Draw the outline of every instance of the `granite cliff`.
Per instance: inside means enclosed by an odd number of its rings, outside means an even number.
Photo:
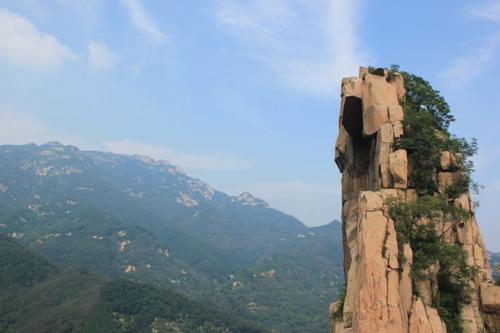
[[[415,76],[409,76],[413,81],[405,85],[405,76],[395,70],[360,68],[359,76],[342,79],[339,131],[335,149],[335,161],[342,175],[342,216],[346,288],[345,297],[330,306],[331,333],[410,332],[423,333],[466,332],[470,333],[495,332],[500,330],[500,287],[493,284],[487,254],[475,216],[475,209],[469,193],[470,184],[469,179],[470,168],[466,156],[470,145],[449,135],[447,126],[452,118],[443,99],[433,90],[428,90],[437,97],[434,108],[422,102],[414,103],[420,92],[414,82],[426,86],[426,82]],[[426,133],[439,144],[428,163],[415,152],[425,148],[425,141],[415,141],[422,133]],[[417,130],[426,123],[419,116],[429,114],[437,128]],[[417,118],[409,118],[407,113],[410,107]],[[423,173],[430,164],[429,173]],[[424,180],[429,180],[425,186],[421,186]]]

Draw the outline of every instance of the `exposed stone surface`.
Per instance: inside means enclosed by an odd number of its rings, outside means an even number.
[[[458,175],[457,173],[453,172],[439,172],[437,177],[438,179],[439,191],[441,192],[445,192],[448,187],[454,183]]]
[[[446,325],[441,319],[436,309],[430,306],[425,306],[427,316],[433,333],[446,333],[447,331]]]
[[[363,133],[366,135],[371,135],[378,131],[380,125],[389,122],[389,107],[399,106],[398,98],[397,96],[395,87],[387,82],[386,76],[377,75],[368,73],[364,75],[363,83],[361,89],[362,93],[363,115]]]
[[[399,247],[395,222],[389,217],[388,198],[409,202],[417,198],[416,190],[408,188],[409,163],[406,150],[395,150],[394,143],[404,135],[404,113],[403,106],[405,90],[402,76],[396,74],[389,77],[386,70],[379,69],[371,73],[362,66],[358,77],[347,78],[342,81],[341,108],[339,119],[339,133],[335,148],[335,161],[342,174],[342,211],[344,254],[344,268],[347,285],[342,321],[332,320],[332,314],[339,305],[334,302],[330,309],[330,331],[337,333],[428,333],[447,333],[446,326],[432,305],[439,288],[437,277],[439,262],[428,267],[422,279],[416,280],[412,277],[413,252],[409,244]],[[452,244],[459,244],[467,252],[469,265],[478,267],[479,272],[471,283],[472,292],[470,304],[463,307],[461,313],[465,332],[482,332],[486,329],[500,329],[500,287],[493,287],[485,247],[474,214],[474,210],[468,193],[464,193],[450,203],[471,213],[471,218],[465,222],[458,222],[446,217],[434,221],[436,231],[443,241]],[[460,155],[446,151],[441,154],[435,175],[436,184],[442,193],[459,178],[462,164]],[[414,288],[418,289],[419,295],[414,295]],[[430,223],[424,219],[418,223]]]
[[[394,181],[394,187],[396,188],[405,189],[407,186],[407,169],[408,167],[406,150],[399,149],[401,150],[397,150],[389,155],[389,163],[390,171],[393,177]]]
[[[486,325],[493,333],[495,329],[500,331],[500,286],[493,285],[489,284],[485,284],[481,286],[481,291],[480,295],[481,297],[482,309],[484,312]]]
[[[334,316],[335,316],[335,314],[338,310],[340,303],[340,301],[336,301],[338,302],[331,303],[329,309],[329,320],[330,332],[336,332],[336,326],[338,322],[336,320]]]
[[[390,105],[388,109],[389,113],[389,119],[391,123],[394,122],[396,122],[403,121],[404,117],[403,109],[401,105],[397,104],[395,105]]]
[[[412,308],[409,325],[409,333],[446,333],[446,326],[441,320],[437,312],[437,310],[429,306],[425,306],[421,298],[415,298]]]
[[[449,170],[452,164],[451,162],[451,158],[452,154],[448,151],[444,151],[441,153],[440,160],[440,166],[441,170],[445,171]]]
[[[413,300],[412,285],[411,267],[413,264],[413,254],[411,248],[408,244],[405,244],[403,248],[403,253],[406,260],[402,265],[400,276],[400,281],[399,296],[401,303],[401,308],[402,314],[406,320],[411,313],[412,304]]]
[[[437,273],[440,265],[435,264],[426,269],[424,273],[424,277],[414,281],[419,292],[420,297],[425,305],[431,306],[433,302],[433,299],[437,292]]]

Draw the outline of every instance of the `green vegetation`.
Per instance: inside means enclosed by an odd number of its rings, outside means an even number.
[[[457,160],[456,164],[460,166],[451,171],[463,170],[459,178],[447,191],[449,197],[456,197],[470,188],[477,191],[478,187],[472,180],[473,164],[471,157],[477,153],[477,143],[474,138],[470,141],[451,135],[448,130],[450,123],[454,121],[448,104],[438,91],[434,90],[429,83],[422,78],[404,71],[399,71],[398,65],[393,65],[390,69],[391,74],[397,72],[403,76],[405,82],[406,94],[404,105],[405,115],[404,122],[405,136],[395,143],[396,149],[406,149],[411,167],[410,184],[422,195],[431,195],[438,191],[435,179],[436,169],[439,170],[441,152],[450,151]]]
[[[429,268],[433,266],[437,269],[438,292],[433,299],[433,305],[438,311],[442,319],[446,322],[448,331],[459,333],[463,332],[460,316],[460,308],[470,301],[471,290],[468,283],[477,273],[477,268],[468,266],[466,252],[458,244],[447,244],[437,232],[436,223],[447,221],[455,224],[464,223],[470,218],[470,213],[454,205],[452,200],[471,189],[476,190],[477,186],[471,179],[473,164],[471,158],[478,150],[474,139],[470,142],[464,139],[455,137],[448,132],[449,125],[454,119],[444,98],[424,79],[406,72],[399,72],[399,67],[393,65],[389,71],[389,80],[398,72],[405,78],[406,98],[404,103],[405,115],[404,123],[406,135],[395,143],[395,149],[406,149],[410,165],[409,186],[417,190],[418,196],[416,200],[409,202],[389,200],[389,215],[395,220],[398,237],[400,262],[404,262],[403,245],[409,243],[413,252],[412,276],[416,280],[429,278]],[[448,171],[457,173],[453,183],[439,194],[437,175],[440,170],[441,153],[445,151],[451,151],[452,169]]]
[[[239,318],[247,319],[279,332],[317,333],[328,325],[328,304],[338,296],[338,288],[343,284],[341,231],[338,224],[316,228],[308,228],[295,218],[264,205],[250,206],[227,194],[213,190],[199,180],[182,173],[167,163],[107,153],[80,151],[76,148],[53,143],[44,145],[0,146],[0,178],[8,190],[0,193],[0,231],[17,237],[20,242],[64,271],[86,270],[109,279],[124,278],[162,288],[170,288],[190,298],[213,304],[218,308]],[[177,201],[182,192],[198,202],[196,207],[187,207]],[[244,283],[244,288],[233,289],[230,275]],[[263,278],[260,273],[276,269],[275,277]],[[37,172],[49,168],[47,176],[37,176]],[[96,310],[96,316],[104,320],[107,314]],[[159,319],[155,325],[160,327],[166,323]],[[135,270],[124,273],[129,264]],[[120,242],[127,242],[121,252]]]
[[[60,271],[41,257],[26,249],[17,242],[2,236],[0,240],[0,254],[9,251],[9,256],[0,255],[1,281],[7,283],[0,285],[0,332],[101,332],[106,333],[151,332],[154,327],[160,332],[170,332],[257,333],[265,331],[254,325],[212,309],[210,304],[197,302],[170,290],[123,280],[108,280],[83,270]],[[26,266],[31,264],[32,268],[26,276],[19,275]],[[17,284],[12,285],[13,278],[20,278]]]
[[[78,332],[82,330],[89,315],[89,310],[98,301],[98,289],[103,279],[84,271],[75,271],[61,272],[44,258],[27,249],[15,241],[0,234],[0,282],[0,332]]]
[[[346,289],[344,286],[344,288],[341,292],[339,297],[337,301],[339,304],[336,310],[332,315],[334,320],[339,322],[343,321],[343,314],[345,301],[346,295]]]
[[[184,332],[202,332],[224,333],[229,329],[235,333],[258,333],[263,331],[243,321],[234,319],[218,311],[210,309],[208,305],[197,303],[169,290],[156,288],[123,280],[119,280],[104,285],[101,289],[101,297],[107,309],[113,313],[120,332],[141,332],[148,328],[155,323],[164,322],[165,326],[176,327]]]
[[[235,274],[232,280],[222,289],[215,290],[215,294],[210,297],[219,299],[216,303],[220,308],[233,313],[239,317],[258,322],[264,327],[277,332],[296,333],[310,333],[323,332],[328,325],[329,306],[332,301],[338,298],[343,284],[341,229],[341,225],[335,222],[328,225],[312,228],[304,238],[296,238],[295,244],[282,253],[272,255],[265,258],[242,272]]]
[[[437,274],[438,292],[433,301],[441,317],[446,323],[449,332],[463,332],[459,315],[461,307],[470,301],[470,292],[469,281],[476,275],[476,269],[467,265],[467,253],[458,245],[444,243],[440,236],[436,234],[435,221],[445,219],[458,223],[466,221],[469,214],[462,209],[453,206],[448,203],[445,197],[437,195],[438,196],[422,196],[411,202],[406,203],[395,200],[389,201],[389,214],[396,222],[400,252],[400,260],[405,261],[402,257],[402,246],[407,243],[411,246],[413,253],[412,275],[416,280],[429,278],[427,270],[431,265],[437,264],[439,269]]]
[[[13,287],[13,286],[20,287],[28,286],[35,282],[44,280],[46,278],[52,273],[57,271],[55,267],[46,260],[38,256],[33,252],[23,247],[15,241],[0,233],[0,251],[1,255],[0,260],[0,288]]]
[[[456,223],[465,222],[471,215],[461,208],[450,205],[444,196],[440,195],[432,196],[419,196],[415,201],[404,203],[391,198],[388,201],[390,209],[389,211],[391,218],[397,221],[396,228],[398,232],[398,240],[400,243],[400,258],[403,263],[404,261],[402,250],[402,244],[410,244],[415,256],[413,266],[417,271],[421,271],[427,268],[431,265],[436,262],[434,255],[438,252],[438,248],[440,241],[440,237],[436,235],[435,220],[446,218]],[[427,223],[417,223],[425,220]],[[421,253],[418,252],[421,248]]]

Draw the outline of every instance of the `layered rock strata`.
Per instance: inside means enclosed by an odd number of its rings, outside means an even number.
[[[405,262],[398,261],[399,249],[395,223],[389,215],[387,200],[390,196],[406,203],[416,199],[416,191],[408,187],[409,164],[406,150],[393,148],[395,141],[404,136],[404,106],[405,91],[403,77],[397,74],[389,75],[386,70],[380,69],[370,72],[365,68],[360,68],[359,76],[342,79],[339,131],[335,149],[335,161],[342,174],[342,211],[344,254],[344,268],[347,287],[342,313],[334,317],[332,313],[338,311],[339,303],[332,303],[331,310],[331,333],[447,333],[446,325],[433,305],[433,298],[437,292],[438,285],[437,281],[438,263],[428,268],[424,279],[413,281],[411,271],[414,256],[408,243],[403,246]],[[444,242],[460,245],[467,252],[469,265],[478,267],[478,273],[470,283],[473,291],[471,301],[463,307],[461,315],[465,333],[478,333],[500,329],[499,295],[500,287],[493,286],[485,247],[474,214],[474,208],[468,193],[464,193],[453,203],[471,213],[469,219],[463,223],[444,219],[436,224],[437,230]],[[439,170],[436,170],[436,182],[442,192],[455,181],[460,171],[459,156],[443,151]],[[418,288],[418,295],[413,292]]]

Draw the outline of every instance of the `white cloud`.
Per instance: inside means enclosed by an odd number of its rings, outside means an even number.
[[[47,126],[44,122],[35,116],[27,113],[15,112],[0,106],[0,144],[25,144],[32,143],[41,144],[51,141],[59,141],[65,144],[70,144],[75,145],[81,149],[104,150],[126,155],[135,154],[144,155],[152,157],[156,159],[169,160],[174,164],[190,170],[229,171],[250,169],[251,165],[248,161],[236,158],[198,154],[182,153],[176,151],[168,147],[157,145],[151,145],[140,142],[128,140],[108,141],[100,142],[93,139],[83,139],[77,136],[73,133],[66,133]]]
[[[88,56],[89,66],[91,70],[96,71],[102,69],[111,69],[118,63],[118,58],[115,53],[104,44],[99,42],[93,41],[88,42]]]
[[[41,32],[27,19],[23,17],[6,10],[0,10],[0,56],[12,63],[21,66],[25,66],[42,69],[52,69],[61,66],[65,60],[70,59],[75,57],[72,51],[55,37]]]
[[[334,219],[340,219],[341,211],[340,182],[327,183],[319,183],[303,181],[263,181],[245,184],[239,184],[237,188],[228,188],[229,192],[236,194],[245,191],[249,191],[256,196],[262,198],[266,201],[273,207],[296,217],[307,225],[314,226],[325,224],[330,222]]]
[[[277,0],[273,1],[257,0],[238,2],[227,0],[218,0],[216,10],[216,16],[219,23],[224,30],[248,46],[254,56],[270,67],[283,82],[303,92],[331,96],[336,95],[341,77],[355,75],[359,66],[367,64],[369,57],[366,51],[361,49],[356,29],[358,11],[358,0],[324,0],[314,1],[297,0],[293,1]]]
[[[158,46],[165,42],[167,38],[166,34],[159,28],[154,20],[150,15],[144,8],[139,0],[122,0],[125,7],[129,15],[131,21],[135,28],[147,38],[153,46]]]
[[[500,31],[497,26],[496,32],[480,40],[478,46],[469,48],[469,52],[456,57],[449,66],[439,73],[439,78],[442,79],[447,86],[452,89],[459,88],[472,78],[481,74],[486,71],[489,66],[496,60],[496,56],[497,50],[500,45]],[[500,2],[499,0],[487,3],[483,3],[469,10],[468,14],[480,18],[481,20],[500,21]]]
[[[500,21],[500,1],[492,1],[494,2],[484,3],[477,7],[470,9],[470,14],[474,16],[476,16],[483,19],[494,21]]]
[[[193,154],[180,153],[173,150],[168,147],[156,145],[152,145],[134,141],[126,140],[120,140],[118,141],[107,141],[103,143],[104,149],[115,153],[124,154],[136,154],[149,156],[158,159],[169,160],[174,164],[182,167],[186,169],[201,170],[214,170],[218,171],[239,170],[249,169],[250,163],[240,159],[224,157],[213,156]]]
[[[31,115],[14,112],[2,109],[0,112],[0,144],[13,144],[42,143],[50,140],[50,130],[38,119]]]

